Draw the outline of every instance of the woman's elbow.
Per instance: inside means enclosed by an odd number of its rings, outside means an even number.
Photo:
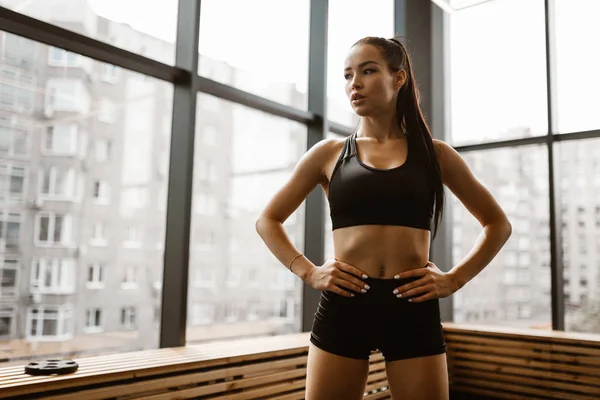
[[[505,217],[503,220],[502,227],[502,232],[504,237],[506,242],[510,237],[512,234],[512,225],[508,217]]]

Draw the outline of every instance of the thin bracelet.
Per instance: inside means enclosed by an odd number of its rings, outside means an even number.
[[[304,255],[301,253],[298,254],[292,258],[292,259],[288,264],[288,268],[292,273],[291,267],[294,261],[298,258]]]

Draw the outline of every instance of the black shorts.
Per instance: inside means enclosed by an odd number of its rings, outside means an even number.
[[[371,287],[366,293],[355,293],[355,297],[345,297],[330,291],[322,291],[319,304],[314,318],[310,340],[314,345],[325,351],[342,356],[367,360],[373,351],[380,350],[386,361],[391,361],[446,353],[446,347],[440,317],[439,300],[435,299],[419,302],[408,302],[408,298],[397,298],[393,290],[403,284],[420,278],[390,279],[367,278],[364,282]]]

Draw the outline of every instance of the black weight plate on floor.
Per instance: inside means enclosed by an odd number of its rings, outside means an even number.
[[[71,373],[75,372],[78,368],[78,364],[74,361],[70,360],[64,360],[50,359],[52,360],[47,360],[29,363],[29,364],[25,366],[25,373],[32,375],[42,375],[65,374]]]

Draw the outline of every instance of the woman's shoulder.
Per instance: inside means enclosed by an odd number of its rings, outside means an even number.
[[[342,151],[344,144],[346,138],[342,137],[331,137],[322,140],[316,143],[307,153],[312,153],[313,157],[321,158],[326,160],[333,156],[334,154],[338,154]]]

